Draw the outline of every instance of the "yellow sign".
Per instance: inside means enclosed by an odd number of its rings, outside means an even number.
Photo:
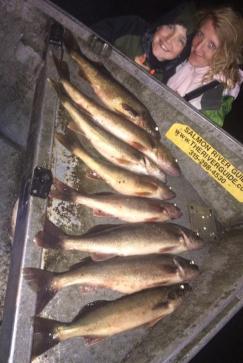
[[[243,173],[233,165],[226,159],[204,139],[191,128],[186,125],[175,122],[165,135],[170,140],[199,165],[239,202],[243,202]]]

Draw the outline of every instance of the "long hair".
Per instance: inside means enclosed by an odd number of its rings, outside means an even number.
[[[205,80],[212,80],[214,75],[219,74],[222,76],[222,83],[228,88],[233,88],[239,79],[239,66],[243,61],[243,18],[230,7],[218,7],[218,8],[203,10],[198,13],[199,27],[203,25],[206,21],[211,20],[212,22],[220,42],[220,46],[213,57],[212,64],[209,71],[205,76]]]

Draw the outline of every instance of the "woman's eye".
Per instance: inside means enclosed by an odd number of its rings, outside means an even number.
[[[170,29],[174,29],[174,25],[172,24],[170,24],[166,26]]]
[[[183,37],[183,40],[182,38],[179,40],[182,46],[184,47],[186,45],[186,41]]]
[[[196,34],[197,37],[202,38],[203,37],[203,33],[200,31],[199,30]]]
[[[209,42],[208,47],[208,48],[212,50],[216,50],[216,46],[213,42]]]

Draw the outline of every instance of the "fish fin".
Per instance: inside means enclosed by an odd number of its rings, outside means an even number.
[[[111,196],[115,194],[111,192],[107,192],[103,191],[105,192],[99,192],[94,194],[94,195],[99,196]]]
[[[175,247],[166,247],[159,249],[159,252],[157,253],[165,254],[169,253],[173,253]]]
[[[70,187],[64,183],[59,180],[55,178],[54,181],[53,186],[54,184],[55,190],[53,187],[50,191],[49,196],[50,198],[59,199],[66,201],[75,202],[78,192],[74,189]]]
[[[116,255],[114,254],[102,254],[94,253],[90,255],[92,256],[91,257],[93,261],[104,261],[110,259],[114,257],[116,257]]]
[[[140,196],[145,197],[151,195],[151,193],[147,192],[136,192],[136,196]]]
[[[85,135],[78,125],[73,121],[72,121],[68,123],[67,128],[73,132],[74,132],[83,136],[85,136]]]
[[[25,279],[31,288],[36,292],[37,292],[37,297],[36,314],[38,315],[47,304],[55,295],[58,289],[53,287],[52,285],[53,279],[55,275],[55,274],[49,271],[47,271],[35,268],[24,268],[23,271],[23,275]]]
[[[77,138],[75,134],[75,133],[70,130],[67,130],[65,135],[56,132],[55,135],[55,136],[60,143],[71,152],[75,151],[73,150],[76,149],[80,149],[81,147],[80,143]]]
[[[86,175],[87,178],[95,180],[104,180],[100,177],[101,176],[92,170],[87,170]]]
[[[138,150],[143,152],[145,149],[145,147],[141,144],[137,142],[133,141],[132,144],[133,147]]]
[[[93,209],[93,215],[96,217],[110,217],[113,216],[109,214],[102,211],[98,209]]]
[[[73,35],[70,30],[65,29],[63,40],[64,40],[64,44],[69,54],[70,53],[73,51],[80,53],[80,49],[79,45],[77,41]]]
[[[49,234],[48,234],[43,231],[39,231],[41,232],[38,232],[34,239],[34,242],[40,247],[48,249],[48,248],[55,249],[63,249],[63,240],[60,236],[56,236]]]
[[[89,83],[92,83],[90,81],[83,70],[81,69],[79,69],[79,73],[78,71],[80,77],[82,78]]]
[[[73,264],[75,265],[70,266],[69,271],[72,271],[78,269],[86,264],[88,264],[92,262],[92,259],[90,257],[87,257],[83,258],[80,262]]]
[[[66,93],[61,83],[50,78],[48,78],[48,82],[49,82],[56,92],[58,97],[60,98],[61,102],[63,102],[67,97],[66,98]]]
[[[58,236],[62,236],[65,235],[59,227],[58,227],[48,219],[46,219],[44,227],[44,232],[50,235]]]
[[[151,328],[157,324],[163,317],[164,316],[160,316],[160,317],[153,320],[147,324],[147,327]]]
[[[96,301],[86,304],[79,312],[74,318],[72,322],[73,323],[77,322],[78,320],[82,318],[87,314],[88,314],[92,312],[98,308],[105,305],[110,302],[107,300],[96,300]]]
[[[122,165],[130,165],[131,164],[130,161],[126,160],[128,159],[120,158],[116,158],[117,162]]]
[[[91,336],[85,336],[83,337],[84,339],[85,345],[90,346],[91,346],[100,342],[104,340],[107,337]]]
[[[122,103],[122,105],[123,109],[129,113],[132,117],[137,117],[139,115],[137,111],[135,110],[130,106],[128,104]]]
[[[92,236],[94,234],[101,233],[107,230],[111,229],[116,228],[122,225],[123,224],[100,224],[92,227],[82,236]]]
[[[152,222],[156,222],[158,219],[158,217],[152,217],[145,219],[144,222],[148,223]]]
[[[70,74],[68,66],[66,62],[65,61],[61,61],[56,57],[54,53],[53,54],[53,60],[57,70],[59,77],[63,79],[70,80]]]
[[[34,331],[33,336],[32,355],[32,359],[33,359],[45,352],[52,347],[58,344],[60,340],[59,339],[58,337],[54,337],[54,334],[55,328],[59,326],[60,324],[58,321],[39,317],[35,317],[34,320]]]

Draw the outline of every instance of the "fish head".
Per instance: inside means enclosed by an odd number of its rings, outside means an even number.
[[[145,131],[157,141],[159,141],[161,137],[160,133],[159,128],[155,122],[152,118],[148,112],[140,114],[137,117],[138,123]]]
[[[162,206],[163,210],[163,214],[169,219],[176,219],[181,217],[182,215],[182,213],[180,209],[176,206],[172,204],[167,203],[163,205]]]
[[[196,250],[202,248],[204,245],[204,241],[200,237],[198,233],[193,232],[193,231],[186,228],[179,227],[180,238],[180,242],[183,243],[186,248],[186,250]]]
[[[160,181],[157,181],[157,183],[159,186],[158,190],[161,194],[159,198],[165,200],[167,200],[175,198],[176,194],[175,193],[172,189],[171,186],[169,186],[166,184]]]
[[[180,176],[181,173],[180,168],[176,159],[172,156],[170,151],[163,145],[160,143],[159,142],[156,146],[155,152],[156,154],[158,164],[164,172],[165,171],[168,175],[175,176]]]
[[[158,179],[163,182],[166,182],[166,176],[164,172],[150,159],[148,157],[144,157],[144,162],[147,173],[152,176]]]
[[[189,260],[179,256],[175,256],[173,259],[175,265],[176,265],[178,273],[182,281],[189,281],[195,278],[199,275],[199,268],[195,263],[193,260]]]
[[[186,283],[182,283],[184,284],[178,284],[170,287],[168,294],[168,298],[170,302],[178,306],[181,301],[192,289],[190,285]]]

